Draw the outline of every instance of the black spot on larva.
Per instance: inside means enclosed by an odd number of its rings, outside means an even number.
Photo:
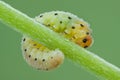
[[[53,14],[56,15],[58,15],[58,13]]]
[[[87,48],[89,46],[84,46],[84,48]]]
[[[60,24],[62,24],[62,21],[60,21]]]
[[[89,35],[89,32],[86,32],[87,35]]]
[[[53,57],[50,58],[53,59]]]
[[[42,62],[46,61],[44,60],[46,59],[42,59]]]
[[[76,37],[74,36],[71,38],[76,39]]]
[[[68,17],[68,19],[73,19],[70,17]]]
[[[75,26],[72,26],[72,29],[75,29]]]
[[[24,37],[23,41],[27,40],[25,39]]]
[[[33,46],[36,46],[38,44],[33,44]]]
[[[83,40],[83,43],[86,43],[87,41],[87,39],[85,37]]]
[[[42,15],[40,15],[40,18],[44,16]]]
[[[37,48],[38,50],[40,49],[38,48]]]
[[[37,61],[37,58],[33,59],[36,61]]]
[[[30,58],[31,56],[32,55],[27,56]]]
[[[25,53],[27,50],[28,49],[24,49]]]
[[[84,25],[82,24],[79,25],[82,27],[84,27]]]
[[[45,69],[48,71],[48,68]]]

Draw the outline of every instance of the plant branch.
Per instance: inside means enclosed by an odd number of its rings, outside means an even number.
[[[94,54],[95,53],[90,52],[83,48],[78,46],[77,45],[62,37],[53,31],[49,29],[43,25],[34,21],[34,20],[26,15],[15,9],[10,6],[2,1],[0,1],[0,20],[6,24],[7,24],[13,29],[14,29],[19,32],[32,38],[33,39],[46,46],[49,48],[54,49],[59,48],[64,53],[66,57],[70,59],[74,62],[79,63],[77,64],[81,65],[90,71],[99,76],[102,77],[107,80],[120,80],[120,69],[117,67],[109,63],[103,59]]]

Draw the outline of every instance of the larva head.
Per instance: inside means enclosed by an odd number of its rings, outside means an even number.
[[[72,27],[72,31],[74,34],[72,38],[74,42],[81,46],[85,48],[89,47],[92,43],[93,41],[93,39],[91,35],[91,30],[89,29],[89,25],[85,22],[82,22],[75,24],[74,28],[75,26],[74,30]]]
[[[92,41],[92,37],[88,35],[77,39],[76,40],[75,42],[79,45],[85,48],[89,47],[91,45]]]
[[[91,46],[91,45],[93,41],[93,39],[91,35],[91,31],[89,27],[89,24],[84,21],[80,19],[79,21],[75,22],[70,26],[72,27],[67,28],[64,33],[66,35],[64,36],[68,38],[82,47],[86,48],[90,46]]]

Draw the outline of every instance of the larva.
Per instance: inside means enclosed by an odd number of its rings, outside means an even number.
[[[58,49],[54,50],[50,50],[44,46],[34,41],[27,37],[24,37],[22,43],[22,49],[24,58],[27,62],[28,64],[35,68],[39,70],[49,70],[54,69],[54,68],[59,66],[63,61],[64,60],[64,56],[62,52],[59,50]]]
[[[91,29],[89,28],[89,24],[83,20],[72,14],[67,12],[59,11],[51,11],[53,12],[49,12],[38,15],[40,16],[35,17],[35,21],[36,21],[44,25],[45,25],[56,32],[68,39],[74,42],[82,47],[86,48],[90,46],[92,44],[93,40],[91,34]],[[23,55],[28,64],[35,68],[42,70],[49,70],[53,69],[57,67],[62,63],[64,59],[64,55],[63,54],[59,49],[53,50],[51,50],[44,46],[39,43],[38,43],[34,41],[28,37],[24,36],[24,38],[22,40],[22,47]]]

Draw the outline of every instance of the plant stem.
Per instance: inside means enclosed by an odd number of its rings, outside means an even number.
[[[28,16],[13,8],[7,4],[2,1],[0,1],[0,20],[6,24],[8,24],[11,28],[16,30],[16,31],[20,32],[24,35],[26,35],[37,41],[42,44],[48,47],[49,48],[54,49],[58,48],[59,49],[64,53],[66,57],[79,64],[80,65],[81,65],[90,71],[101,77],[102,77],[107,80],[120,80],[120,69],[117,67],[109,63],[103,59],[81,47],[80,47],[66,39],[60,36],[60,35],[49,29],[43,25],[34,21],[33,19],[28,17]]]

